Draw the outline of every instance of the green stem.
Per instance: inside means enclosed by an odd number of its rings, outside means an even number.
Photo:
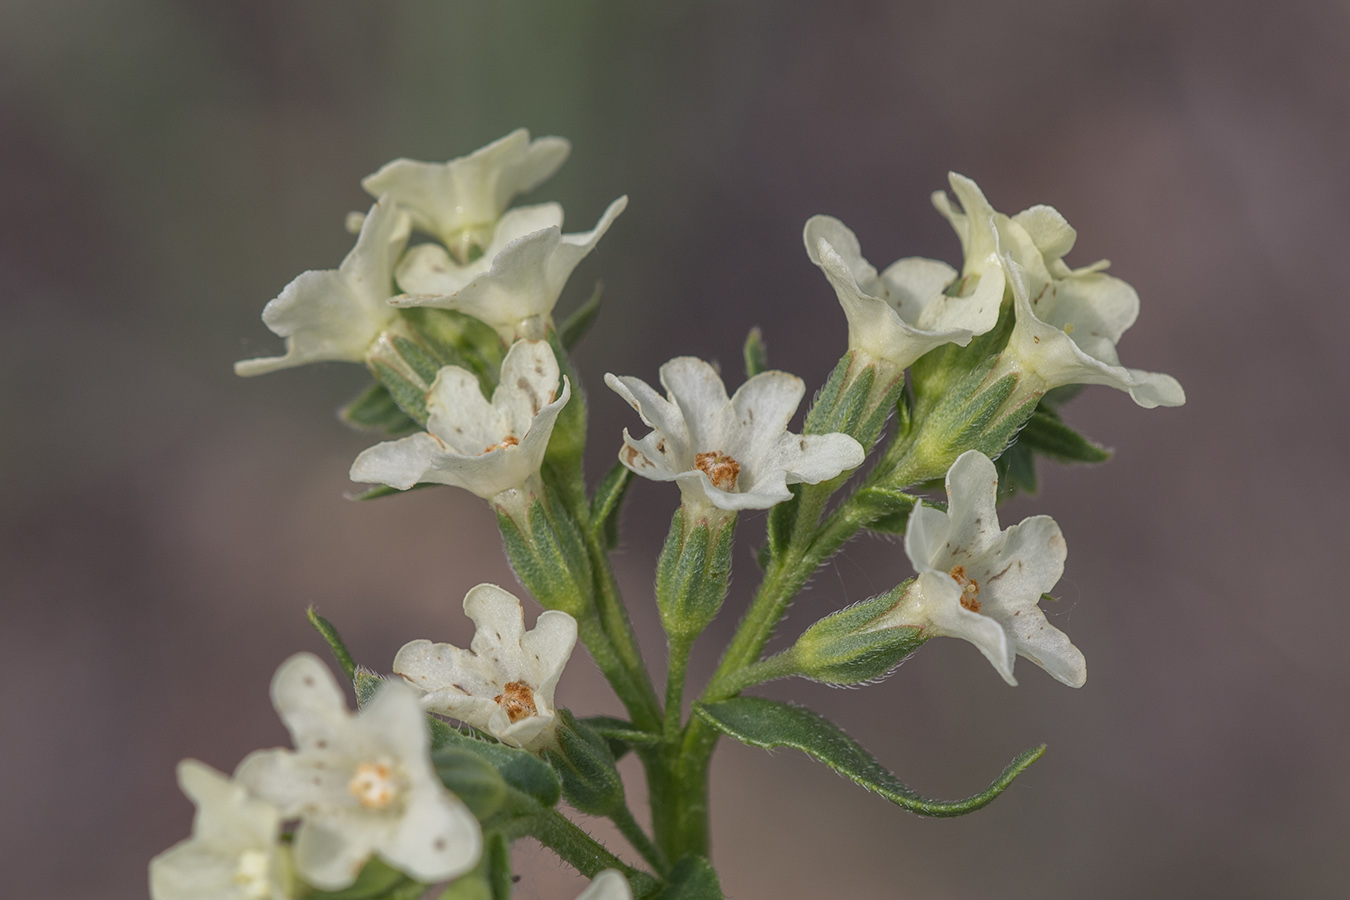
[[[610,641],[632,687],[633,702],[626,704],[633,723],[643,730],[656,730],[661,720],[661,710],[645,663],[613,573],[608,554],[595,530],[587,523],[584,531],[595,582],[595,604],[601,625]]]
[[[609,817],[628,841],[642,856],[645,861],[657,872],[667,872],[668,865],[662,853],[651,841],[646,833],[633,817],[631,812],[625,804]]]
[[[723,689],[733,696],[750,687],[769,681],[790,676],[798,673],[797,661],[789,650],[742,668],[731,674],[724,680]]]
[[[663,733],[667,741],[678,743],[681,728],[683,695],[692,643],[689,639],[671,636],[669,646],[669,668],[667,680],[664,727]]]

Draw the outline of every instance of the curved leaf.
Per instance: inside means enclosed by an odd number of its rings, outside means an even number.
[[[1045,751],[1045,745],[1025,751],[1014,759],[987,789],[964,800],[944,801],[925,798],[901,782],[857,743],[830,721],[803,707],[762,698],[743,697],[712,703],[695,705],[695,712],[716,729],[747,744],[767,749],[786,746],[801,750],[856,783],[917,814],[935,817],[950,817],[966,814],[987,805]]]

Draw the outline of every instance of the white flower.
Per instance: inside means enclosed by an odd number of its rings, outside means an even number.
[[[504,215],[482,258],[462,266],[433,244],[415,250],[397,272],[400,286],[406,293],[390,301],[397,306],[424,306],[457,310],[488,323],[508,342],[515,337],[538,338],[544,334],[551,313],[573,269],[587,256],[626,206],[626,195],[612,202],[594,228],[586,233],[562,234],[562,210],[555,203],[523,208]]]
[[[411,215],[414,225],[467,256],[479,232],[491,229],[516,195],[528,192],[555,173],[570,153],[570,143],[561,137],[544,137],[531,141],[527,129],[519,129],[465,156],[440,164],[401,159],[390,162],[362,181],[362,185],[372,196],[388,195]]]
[[[710,504],[722,510],[766,509],[791,497],[787,483],[819,483],[860,465],[866,455],[856,439],[841,433],[802,436],[785,432],[806,390],[801,378],[779,371],[762,372],[744,383],[729,400],[719,375],[709,364],[693,357],[677,357],[660,368],[660,381],[668,393],[668,400],[638,378],[606,375],[606,384],[628,402],[654,431],[638,441],[625,429],[620,461],[636,474],[658,481],[677,481],[687,503]]]
[[[554,609],[540,614],[533,630],[525,632],[520,601],[512,594],[492,584],[480,584],[469,591],[464,600],[464,611],[477,626],[469,651],[448,644],[416,639],[399,649],[392,669],[423,694],[422,707],[485,730],[503,742],[530,750],[540,749],[552,742],[555,716],[553,693],[577,639],[577,624],[571,615]]]
[[[155,857],[149,865],[151,900],[285,900],[291,896],[291,878],[286,853],[279,840],[281,813],[271,802],[251,796],[242,785],[196,760],[182,760],[177,768],[180,787],[197,808],[192,837]]]
[[[319,361],[363,362],[368,346],[398,314],[387,302],[394,292],[393,267],[409,236],[409,219],[388,197],[379,199],[364,220],[355,246],[336,270],[306,271],[294,279],[283,291],[263,308],[262,321],[276,334],[287,339],[285,356],[244,360],[234,364],[237,375],[251,376]]]
[[[1014,299],[1016,322],[1003,363],[1036,381],[1031,389],[1042,391],[1068,384],[1100,384],[1128,391],[1135,402],[1146,408],[1183,405],[1186,395],[1172,376],[1121,368],[1115,344],[1138,317],[1139,296],[1128,283],[1101,272],[1109,265],[1105,260],[1079,269],[1070,269],[1061,259],[1073,248],[1077,234],[1058,211],[1046,205],[1034,206],[1011,217],[994,212],[974,182],[952,172],[949,179],[966,212],[957,211],[943,192],[934,193],[933,202],[952,224],[967,251],[967,268],[972,252],[984,259],[992,245],[1001,254]]]
[[[1058,525],[1048,516],[1034,516],[1000,531],[996,512],[997,474],[993,462],[977,451],[968,451],[958,458],[947,474],[948,513],[921,504],[915,508],[906,527],[905,550],[920,577],[901,602],[875,626],[919,625],[927,634],[957,637],[973,642],[1009,684],[1016,684],[1012,669],[1016,655],[1025,656],[1064,684],[1079,688],[1086,680],[1086,663],[1081,653],[1063,633],[1048,623],[1037,602],[1057,583],[1063,571],[1067,548]]]
[[[556,397],[560,370],[552,349],[543,341],[519,341],[510,348],[503,362],[500,382],[489,402],[484,396],[476,375],[456,366],[442,367],[428,394],[429,430],[363,450],[354,462],[349,477],[358,482],[381,483],[403,490],[425,481],[462,487],[485,499],[522,487],[538,473],[557,416],[570,397],[570,384],[563,378],[561,395]]]
[[[254,752],[241,763],[236,778],[253,792],[279,806],[283,815],[302,817],[293,849],[296,871],[307,882],[325,891],[350,886],[372,853],[421,882],[451,879],[472,869],[480,857],[482,838],[478,822],[458,798],[444,789],[431,766],[427,720],[413,692],[400,684],[388,684],[354,717],[349,711],[333,675],[314,655],[301,652],[281,665],[272,682],[272,700],[293,738],[297,750],[274,749]]]
[[[838,219],[818,214],[807,221],[803,234],[809,258],[825,272],[845,311],[849,325],[849,346],[903,370],[927,352],[945,343],[968,344],[973,336],[988,332],[997,322],[1004,289],[1004,280],[1000,261],[992,246],[978,256],[967,255],[965,276],[953,294],[944,293],[957,279],[957,272],[943,262],[917,257],[900,259],[880,274],[863,256],[856,235]]]
[[[596,875],[591,884],[576,900],[634,900],[631,888],[626,878],[618,870],[608,869],[600,872]]]

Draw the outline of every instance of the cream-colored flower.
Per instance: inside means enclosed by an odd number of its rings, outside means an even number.
[[[472,316],[494,327],[504,340],[542,337],[551,321],[551,314],[572,271],[592,250],[626,206],[626,195],[612,202],[593,229],[584,233],[562,234],[562,209],[555,204],[519,208],[503,216],[482,257],[462,265],[435,245],[423,245],[410,254],[398,272],[399,287],[406,292],[390,301],[397,306],[453,309]]]
[[[710,504],[722,510],[766,509],[790,498],[789,483],[819,483],[859,466],[866,455],[857,440],[845,434],[799,435],[785,431],[806,390],[801,378],[779,371],[762,372],[745,382],[730,399],[720,377],[710,364],[692,357],[677,357],[660,368],[660,383],[668,390],[665,399],[639,378],[606,374],[606,384],[626,400],[653,431],[638,441],[625,429],[620,461],[638,475],[658,481],[677,481],[687,503]]]
[[[570,153],[570,142],[560,137],[543,137],[531,141],[527,129],[519,129],[465,156],[438,164],[398,158],[363,180],[361,185],[373,196],[388,195],[411,215],[414,226],[440,239],[464,262],[486,243],[483,235],[489,235],[515,195],[528,192],[555,173]]]
[[[946,343],[968,344],[973,336],[988,332],[997,322],[1004,289],[1004,277],[995,245],[977,247],[977,255],[967,255],[966,270],[958,282],[957,272],[943,262],[917,257],[900,259],[880,274],[862,255],[857,236],[838,219],[818,214],[807,221],[803,235],[809,258],[824,271],[846,313],[849,325],[849,346],[902,371],[931,349]]]
[[[270,802],[250,795],[242,785],[202,763],[186,759],[178,765],[179,786],[197,807],[192,837],[156,856],[149,865],[151,900],[288,900],[292,895],[292,879],[287,853],[280,841],[281,812]]]
[[[323,890],[337,890],[351,885],[372,853],[419,881],[432,882],[458,877],[476,866],[483,842],[478,822],[459,799],[444,789],[431,766],[427,720],[413,692],[401,684],[388,684],[356,715],[351,714],[330,671],[314,655],[301,652],[282,664],[272,682],[272,700],[293,738],[296,750],[275,749],[254,752],[242,762],[236,776],[248,789],[279,807],[283,816],[301,818],[293,849],[296,870],[305,881]]]
[[[1000,531],[996,509],[998,478],[994,463],[977,451],[968,451],[956,460],[946,476],[947,513],[922,504],[914,508],[905,532],[905,552],[920,575],[896,607],[873,627],[918,626],[928,635],[959,637],[974,644],[1009,684],[1016,684],[1012,667],[1017,654],[1028,658],[1058,680],[1075,688],[1084,685],[1087,668],[1082,654],[1061,631],[1051,626],[1037,604],[1062,576],[1067,549],[1058,525],[1048,516],[1034,516]]]
[[[1139,315],[1139,299],[1131,285],[1104,273],[1107,261],[1072,270],[1062,260],[1076,242],[1076,232],[1055,209],[1041,204],[1010,217],[993,211],[975,182],[954,173],[949,178],[964,211],[958,210],[942,191],[934,195],[934,204],[948,218],[966,248],[968,268],[972,253],[982,260],[993,246],[1001,254],[1014,299],[1016,323],[999,372],[1018,371],[1026,380],[1018,390],[1035,393],[1070,384],[1100,384],[1128,391],[1137,404],[1147,408],[1183,405],[1185,393],[1172,376],[1120,367],[1116,344]]]
[[[470,650],[464,650],[447,643],[413,640],[398,651],[392,670],[423,694],[420,700],[424,709],[450,717],[484,730],[505,743],[536,751],[552,743],[555,726],[554,691],[577,639],[577,624],[571,615],[554,609],[540,613],[534,629],[525,631],[520,600],[496,585],[481,584],[468,591],[463,608],[476,627]]]
[[[353,481],[385,484],[405,491],[421,481],[459,486],[489,500],[507,491],[522,489],[539,471],[557,416],[570,397],[570,384],[563,378],[561,395],[557,395],[559,367],[552,349],[545,341],[519,341],[510,348],[502,364],[500,383],[489,400],[484,397],[477,376],[461,367],[442,367],[428,395],[428,430],[398,440],[383,442],[360,453],[349,472]]]
[[[379,199],[364,220],[355,246],[336,270],[308,271],[295,278],[285,289],[265,306],[262,317],[269,329],[286,340],[287,351],[284,356],[239,361],[234,365],[237,375],[251,376],[319,361],[362,362],[371,343],[398,314],[387,302],[394,293],[393,268],[409,237],[409,220],[388,197]]]
[[[575,900],[633,900],[632,890],[626,878],[618,870],[608,869],[600,872],[596,875],[591,884]]]

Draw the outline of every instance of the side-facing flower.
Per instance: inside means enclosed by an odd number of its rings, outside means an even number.
[[[428,430],[398,440],[383,442],[360,453],[349,472],[353,481],[385,484],[403,491],[422,481],[460,486],[489,501],[505,492],[523,489],[538,474],[557,415],[570,398],[570,384],[563,378],[561,395],[557,394],[560,370],[554,352],[545,341],[519,341],[511,347],[502,363],[500,382],[490,401],[484,397],[477,376],[461,367],[442,367],[427,396]]]
[[[446,643],[415,640],[403,646],[395,657],[393,671],[422,693],[422,707],[485,730],[503,742],[536,751],[552,743],[556,726],[553,693],[577,639],[577,623],[571,615],[554,609],[540,613],[534,629],[525,631],[520,601],[512,594],[492,584],[480,584],[469,591],[464,600],[464,611],[477,627],[468,651]]]
[[[590,885],[575,900],[633,900],[632,890],[626,878],[619,871],[612,869],[602,870],[597,874]]]
[[[570,142],[560,137],[543,137],[531,141],[527,129],[519,129],[465,156],[441,164],[402,159],[392,161],[362,181],[362,185],[372,196],[388,195],[411,215],[414,226],[442,240],[464,262],[483,246],[483,234],[488,234],[516,195],[530,191],[557,171],[570,153]]]
[[[946,293],[957,280],[957,272],[943,262],[916,257],[899,260],[880,273],[863,257],[857,236],[843,223],[833,217],[818,215],[807,221],[803,234],[809,259],[823,270],[844,309],[849,325],[849,346],[902,371],[927,352],[945,343],[968,344],[973,336],[988,332],[997,322],[1004,289],[1004,278],[995,245],[978,247],[979,255],[967,255],[966,271],[952,293]]]
[[[656,481],[677,481],[687,504],[709,504],[722,510],[765,509],[790,498],[789,483],[819,483],[861,465],[865,455],[859,442],[846,434],[797,435],[785,431],[806,390],[801,378],[779,371],[762,372],[745,382],[730,399],[720,377],[710,364],[693,357],[678,357],[660,367],[660,383],[668,390],[666,399],[639,378],[606,374],[606,384],[629,403],[653,432],[636,441],[625,428],[620,461],[634,473]]]
[[[379,199],[365,218],[355,246],[336,270],[307,271],[297,277],[263,309],[262,320],[274,333],[286,339],[287,352],[283,356],[245,360],[235,363],[236,374],[250,376],[319,361],[363,362],[368,346],[398,314],[387,302],[394,292],[393,269],[409,237],[409,220],[388,197]]]
[[[555,203],[522,208],[504,216],[483,257],[461,266],[433,244],[410,255],[398,272],[399,287],[406,292],[390,301],[398,307],[422,306],[457,310],[488,323],[508,342],[516,337],[542,338],[553,310],[572,271],[590,253],[628,203],[626,195],[611,203],[593,229],[585,233],[562,234],[562,210]]]
[[[149,867],[151,900],[286,900],[292,896],[292,878],[287,853],[280,841],[281,812],[270,802],[250,795],[244,786],[196,760],[182,760],[177,769],[179,785],[196,807],[192,837],[153,858]]]
[[[980,189],[969,179],[952,172],[950,181],[964,211],[958,210],[943,192],[933,194],[934,205],[948,218],[966,248],[968,269],[972,253],[984,259],[993,247],[1000,254],[1014,298],[1015,326],[999,373],[1016,370],[1030,380],[1018,390],[1033,393],[1068,384],[1100,384],[1128,391],[1135,402],[1146,408],[1183,405],[1185,393],[1173,377],[1120,367],[1116,344],[1138,317],[1139,297],[1129,284],[1102,271],[1110,264],[1104,261],[1072,270],[1062,260],[1076,242],[1076,232],[1058,211],[1046,205],[1036,205],[1011,217],[993,211]]]
[[[968,451],[958,458],[947,473],[948,512],[923,505],[916,506],[907,525],[904,549],[919,576],[892,612],[879,619],[876,627],[919,626],[926,635],[958,637],[973,642],[1009,684],[1016,684],[1012,668],[1016,655],[1024,656],[1062,682],[1076,688],[1084,685],[1087,668],[1082,654],[1061,631],[1051,626],[1037,604],[1062,576],[1067,547],[1055,520],[1042,514],[1000,531],[995,507],[998,479],[994,463],[978,451]]]
[[[481,854],[482,838],[478,822],[459,799],[444,789],[431,766],[427,720],[413,692],[401,684],[388,684],[354,717],[349,711],[333,675],[314,655],[301,652],[282,664],[272,682],[272,700],[293,738],[296,750],[275,749],[254,752],[242,762],[235,778],[249,789],[278,806],[285,817],[302,817],[293,849],[296,871],[307,882],[323,890],[338,890],[351,884],[372,853],[420,881],[431,882],[455,877],[472,869]]]

